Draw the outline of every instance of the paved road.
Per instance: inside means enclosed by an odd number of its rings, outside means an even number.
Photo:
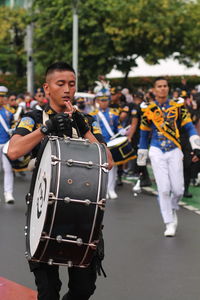
[[[134,198],[129,184],[125,184],[119,191],[119,199],[108,202],[104,220],[105,227],[104,231],[104,235],[106,247],[106,257],[104,261],[104,267],[108,277],[98,277],[97,288],[95,295],[91,300],[164,300],[200,300],[200,216],[183,208],[179,210],[179,226],[176,238],[165,238],[163,235],[164,227],[162,223],[156,199],[154,196],[140,195]],[[3,200],[0,204],[0,235],[1,239],[0,246],[0,276],[4,277],[23,285],[35,289],[34,281],[32,275],[29,271],[24,254],[25,247],[23,231],[24,229],[26,204],[25,206],[24,196],[28,189],[30,178],[30,173],[24,178],[17,176],[15,182],[15,192],[16,204],[13,206],[4,205]],[[67,281],[66,271],[63,266],[61,269],[61,277],[63,282]],[[0,196],[2,199],[2,184],[3,176],[0,172]],[[62,295],[67,285],[63,284]]]

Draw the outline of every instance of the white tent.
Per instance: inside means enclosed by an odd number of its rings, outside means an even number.
[[[154,65],[150,65],[145,62],[142,58],[137,58],[138,67],[134,68],[129,74],[129,77],[151,76],[178,76],[195,75],[200,76],[200,69],[199,69],[197,64],[193,67],[192,68],[188,68],[185,66],[180,64],[172,59],[160,60],[160,64]],[[107,78],[111,78],[124,77],[124,75],[119,71],[113,69],[110,73],[106,75]]]

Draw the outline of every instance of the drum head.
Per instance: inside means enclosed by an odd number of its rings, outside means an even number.
[[[51,145],[48,141],[45,148],[39,165],[33,194],[33,198],[30,219],[29,242],[30,252],[31,256],[34,256],[38,246],[42,233],[45,221],[46,214],[49,196],[50,185],[51,181]]]
[[[127,137],[120,137],[116,138],[108,142],[107,145],[108,148],[114,147],[120,145],[126,141],[127,139]]]

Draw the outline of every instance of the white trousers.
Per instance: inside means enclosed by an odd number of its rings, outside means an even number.
[[[13,193],[13,189],[14,177],[12,167],[9,161],[3,152],[3,148],[4,144],[0,144],[0,160],[2,161],[2,165],[4,172],[4,194],[5,192],[9,192]]]
[[[151,146],[149,151],[149,155],[153,171],[157,186],[158,191],[158,195],[161,213],[164,223],[168,223],[173,222],[173,216],[172,214],[174,209],[177,210],[178,208],[178,203],[181,199],[183,195],[184,191],[183,161],[183,153],[179,148],[163,153],[159,148]]]
[[[115,191],[116,180],[117,178],[117,166],[113,166],[113,168],[109,171],[108,176],[108,189],[106,190],[111,191]]]

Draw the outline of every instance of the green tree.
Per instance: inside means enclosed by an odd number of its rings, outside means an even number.
[[[194,62],[198,62],[200,68],[200,16],[200,0],[195,0],[197,1],[189,1],[187,4],[185,13],[187,17],[185,20],[185,29],[182,33],[183,38],[183,42],[179,49],[178,50],[175,56],[179,62],[184,64],[189,67],[191,67],[192,66]]]
[[[89,85],[94,83],[99,74],[104,74],[111,70],[113,65],[109,58],[112,50],[112,42],[105,30],[105,25],[108,12],[107,11],[107,0],[103,0],[99,2],[95,0],[86,0],[84,1],[79,1],[78,12],[79,10],[79,65],[80,87],[83,89],[87,89]],[[35,0],[35,5],[36,13],[34,17],[35,21],[35,49],[37,49],[35,56],[37,67],[36,71],[43,72],[44,66],[56,60],[64,60],[70,62],[72,61],[72,5],[71,1],[66,2],[62,0],[49,1]]]
[[[175,58],[189,66],[195,61],[199,61],[199,47],[200,25],[199,21],[200,7],[200,0],[193,1],[179,0],[131,0],[127,1],[115,0],[78,0],[79,28],[79,81],[80,89],[86,89],[93,84],[100,74],[107,74],[114,66],[125,74],[125,81],[131,69],[136,66],[136,60],[139,56],[144,58],[146,62],[153,64],[174,54]],[[36,74],[43,74],[47,65],[58,60],[72,62],[72,0],[34,0],[32,19],[34,23],[34,58],[36,70]],[[30,19],[23,9],[0,8],[0,20],[1,24],[0,41],[0,58],[1,68],[4,72],[8,71],[23,75],[25,71],[25,57],[24,44],[25,28]]]
[[[79,63],[80,81],[84,88],[89,81],[90,85],[97,78],[98,74],[107,74],[114,66],[125,74],[125,79],[127,78],[131,68],[136,66],[136,59],[140,56],[144,58],[148,63],[155,64],[161,59],[166,58],[179,51],[183,45],[184,41],[184,35],[188,30],[187,21],[187,8],[188,2],[184,0],[131,0],[127,1],[115,0],[79,0]],[[36,7],[38,11],[36,15],[36,47],[37,51],[36,55],[39,69],[42,70],[41,62],[47,64],[58,59],[66,60],[70,62],[72,58],[72,7],[71,2],[62,0],[47,1],[39,0],[35,0]]]
[[[111,4],[112,2],[112,11],[111,9],[112,18],[107,25],[106,30],[110,36],[114,44],[115,51],[115,55],[112,59],[118,70],[121,70],[125,75],[127,77],[131,68],[136,66],[136,59],[140,56],[144,58],[146,62],[153,64],[158,63],[159,59],[163,59],[168,57],[179,50],[183,42],[183,32],[187,29],[185,25],[186,15],[185,10],[186,4],[184,0],[129,0],[125,6],[121,0],[107,0]]]
[[[1,71],[6,72],[14,72],[17,76],[22,77],[25,73],[25,53],[24,46],[25,30],[26,26],[25,21],[25,10],[21,8],[13,9],[8,8],[10,7],[0,7],[0,22],[1,26],[0,37],[0,63]]]

